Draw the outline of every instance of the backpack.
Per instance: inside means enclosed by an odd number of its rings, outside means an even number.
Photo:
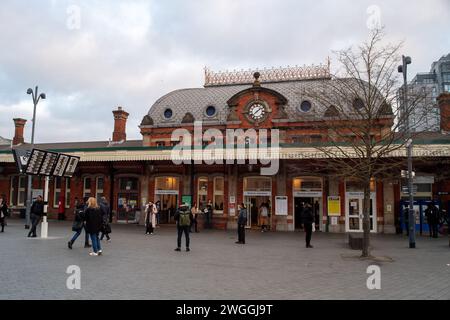
[[[180,211],[179,224],[179,226],[183,227],[190,226],[190,216],[189,211]]]

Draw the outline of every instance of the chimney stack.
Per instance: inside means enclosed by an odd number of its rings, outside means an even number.
[[[126,123],[129,115],[130,114],[125,111],[119,106],[117,110],[113,111],[114,119],[114,129],[112,142],[118,142],[125,141],[126,139]]]
[[[450,93],[443,93],[437,98],[440,111],[440,128],[442,132],[450,133]]]
[[[20,118],[17,118],[13,119],[15,126],[15,134],[13,139],[13,143],[14,147],[16,145],[23,144],[24,142],[24,127],[27,121],[27,120]]]

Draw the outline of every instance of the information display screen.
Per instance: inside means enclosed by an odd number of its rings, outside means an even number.
[[[58,157],[58,153],[51,152],[47,152],[45,157],[42,163],[39,174],[42,175],[47,176],[51,176]]]
[[[63,154],[59,154],[57,161],[56,160],[56,165],[53,172],[53,176],[62,177],[69,162],[70,158],[70,156]]]
[[[46,156],[47,152],[42,150],[37,149],[33,149],[30,156],[27,164],[26,171],[25,173],[31,175],[37,175],[40,173],[40,169],[43,163]]]
[[[80,161],[80,159],[79,157],[75,157],[71,156],[68,164],[64,174],[65,177],[72,177],[75,172],[76,169],[79,161]]]

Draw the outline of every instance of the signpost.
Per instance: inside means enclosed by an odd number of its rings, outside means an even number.
[[[38,149],[26,150],[18,149],[14,149],[13,153],[16,164],[20,174],[26,174],[29,176],[35,175],[37,176],[45,176],[45,185],[43,193],[44,203],[44,214],[43,221],[41,224],[41,238],[48,238],[48,224],[47,220],[48,204],[48,199],[49,179],[51,176],[58,177],[72,177],[80,160],[79,157]]]

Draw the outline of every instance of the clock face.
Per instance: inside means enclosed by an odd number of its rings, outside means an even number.
[[[259,121],[265,118],[266,114],[266,110],[265,106],[260,103],[254,103],[249,109],[248,113],[251,118],[256,121]]]

